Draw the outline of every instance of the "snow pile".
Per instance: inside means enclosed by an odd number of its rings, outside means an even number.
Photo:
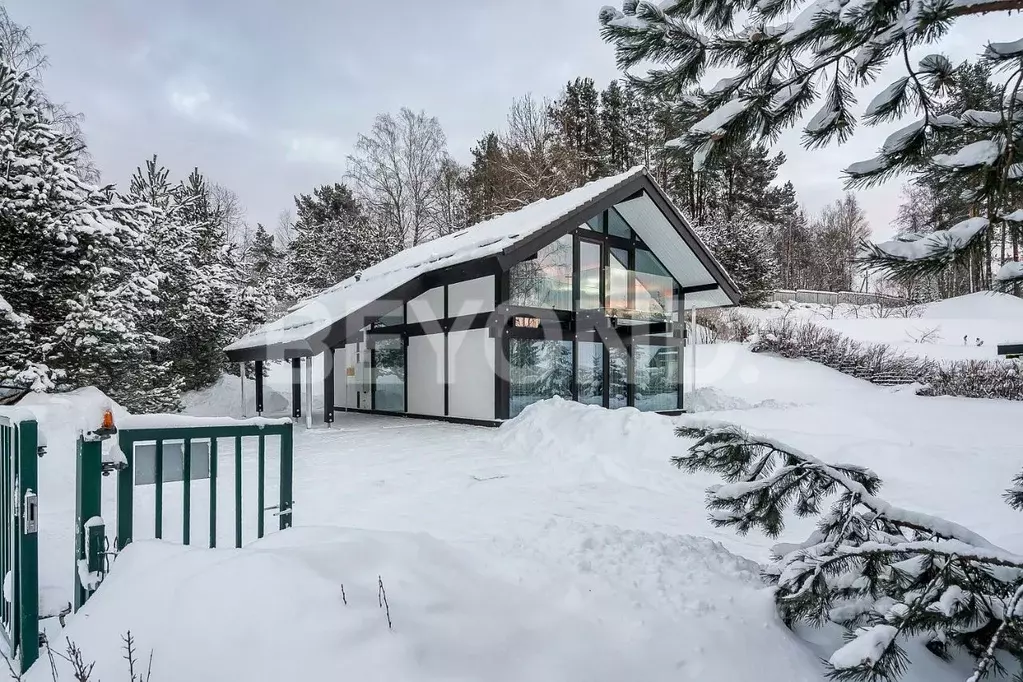
[[[85,431],[92,431],[101,425],[104,413],[108,409],[112,411],[116,422],[126,416],[128,412],[100,390],[90,386],[63,393],[28,393],[16,406],[32,413],[38,422],[41,444],[54,445],[57,450],[70,448],[73,455],[78,434]]]
[[[713,578],[701,584],[706,598],[727,610],[714,616],[694,602],[697,617],[676,625],[648,613],[645,619],[605,594],[597,604],[572,587],[544,580],[518,583],[490,573],[471,553],[460,552],[427,535],[316,528],[281,533],[240,550],[203,550],[156,542],[136,542],[118,559],[116,568],[64,633],[81,648],[87,661],[96,661],[93,679],[127,679],[121,636],[130,628],[144,666],[153,651],[153,679],[221,682],[228,679],[320,680],[324,679],[550,681],[678,680],[682,670],[686,677],[807,682],[819,678],[819,668],[813,656],[788,635],[769,607],[769,591],[751,583],[752,567],[709,543],[697,540],[677,546],[665,539],[665,558],[704,555],[704,561],[691,564]],[[26,675],[29,682],[51,680],[45,659]],[[56,661],[61,680],[72,676],[64,661]],[[608,551],[622,553],[629,547],[607,546]],[[728,655],[737,648],[745,655]]]
[[[962,296],[930,303],[924,306],[921,317],[925,319],[999,319],[1023,321],[1023,299],[1007,294],[999,292],[979,292]]]
[[[713,386],[704,386],[686,394],[686,411],[693,412],[744,410],[758,408],[769,408],[784,407],[785,403],[769,399],[752,404],[741,398],[730,394]]]
[[[608,410],[599,406],[582,404],[555,397],[528,406],[518,416],[502,425],[498,433],[497,442],[504,448],[529,455],[539,461],[553,465],[577,464],[600,458],[630,459],[647,454],[661,458],[666,464],[666,454],[678,450],[679,445],[671,418],[649,412],[642,412],[634,408]]]
[[[223,374],[218,381],[209,387],[198,391],[184,393],[181,400],[184,413],[195,416],[242,416],[241,393],[240,380],[238,376]],[[264,379],[263,414],[274,415],[288,414],[290,410],[290,401],[286,395],[274,389]],[[245,416],[253,416],[255,412],[255,380],[246,378],[245,387]]]

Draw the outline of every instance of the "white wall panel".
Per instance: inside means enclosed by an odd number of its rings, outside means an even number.
[[[494,276],[490,275],[449,285],[448,290],[448,312],[451,317],[475,314],[494,310],[495,288]]]
[[[407,302],[407,323],[442,319],[444,311],[444,287],[436,287]]]
[[[406,374],[408,385],[408,412],[412,414],[444,415],[444,374],[443,363],[444,341],[443,334],[428,334],[410,337],[407,350],[408,364]]]
[[[448,380],[449,392],[449,416],[482,419],[493,419],[495,415],[494,399],[495,395],[495,342],[486,328],[450,333],[448,342],[449,368]]]
[[[347,403],[348,399],[346,369],[348,365],[348,347],[339,347],[334,350],[334,366],[333,370],[334,390],[334,405],[337,407],[344,407]]]

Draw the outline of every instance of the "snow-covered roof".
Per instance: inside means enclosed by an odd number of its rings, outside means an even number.
[[[313,350],[311,340],[322,341],[334,325],[378,302],[388,300],[397,292],[422,276],[441,269],[502,255],[529,238],[556,224],[587,205],[599,201],[625,186],[648,177],[645,167],[637,166],[621,174],[594,181],[557,197],[537,201],[518,210],[495,217],[470,227],[406,249],[296,305],[284,316],[245,335],[224,348],[229,356],[242,357],[245,351],[263,348],[275,348],[275,357],[307,355]],[[726,274],[721,277],[734,289]]]

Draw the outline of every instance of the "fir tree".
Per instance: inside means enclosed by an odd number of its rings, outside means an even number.
[[[156,326],[157,333],[168,341],[161,354],[173,364],[175,374],[183,379],[185,390],[195,390],[211,385],[220,377],[226,366],[222,350],[237,334],[237,318],[233,316],[239,285],[238,276],[220,223],[216,215],[210,211],[205,181],[196,170],[186,183],[171,184],[168,169],[159,166],[155,156],[146,163],[146,169],[137,169],[130,186],[130,198],[146,202],[154,207],[147,226],[151,256],[164,274],[159,287],[160,313]]]
[[[273,236],[269,234],[262,224],[258,224],[248,245],[243,261],[243,281],[235,313],[240,321],[242,334],[261,324],[277,318],[286,308],[286,303],[292,298],[287,283],[285,268],[285,253],[276,248]]]
[[[605,90],[601,92],[600,101],[601,164],[608,174],[621,173],[635,165],[629,136],[628,103],[625,90],[617,80],[612,80]]]
[[[777,440],[750,434],[730,424],[678,428],[677,435],[697,439],[686,455],[672,459],[676,466],[689,472],[708,471],[721,475],[727,483],[709,488],[707,500],[714,526],[733,528],[742,535],[755,528],[774,538],[784,530],[786,511],[799,517],[820,516],[816,529],[804,543],[775,545],[773,562],[764,573],[776,586],[775,603],[784,621],[819,627],[831,621],[849,629],[849,641],[826,660],[829,678],[840,680],[898,680],[910,663],[901,644],[909,637],[924,637],[931,652],[947,660],[960,649],[977,657],[972,682],[993,672],[1005,672],[996,654],[1003,652],[1023,665],[1023,557],[1013,555],[959,524],[899,508],[877,497],[882,481],[870,470],[850,465],[831,465]],[[1023,477],[1021,473],[1005,496],[1010,505],[1023,511]],[[821,509],[829,497],[835,501],[827,512]]]
[[[116,197],[111,188],[97,189],[81,181],[76,165],[77,142],[51,125],[25,76],[0,63],[0,139],[5,159],[0,170],[0,299],[7,324],[0,326],[0,346],[5,350],[0,362],[0,377],[40,390],[95,385],[133,411],[164,410],[176,407],[178,386],[168,375],[168,367],[154,359],[162,340],[150,331],[156,315],[156,292],[161,273],[145,251],[147,206],[125,202]]]
[[[727,220],[697,226],[697,231],[708,248],[732,277],[742,294],[744,304],[755,305],[763,302],[765,293],[776,284],[777,266],[771,245],[762,225],[749,215],[737,215]]]
[[[289,247],[288,269],[292,276],[292,286],[300,297],[311,295],[336,284],[390,256],[398,249],[399,236],[373,223],[364,212],[361,204],[344,184],[336,183],[316,188],[312,195],[299,195],[296,199],[295,235]]]
[[[850,188],[885,182],[896,173],[928,167],[948,177],[956,177],[972,199],[984,206],[984,215],[962,220],[949,228],[912,240],[898,240],[870,247],[863,262],[899,278],[911,278],[965,261],[988,240],[988,230],[1023,217],[1012,199],[1013,188],[1023,179],[1016,150],[1023,132],[1023,41],[988,44],[982,58],[1008,75],[996,109],[937,114],[941,94],[952,79],[953,68],[948,58],[936,53],[917,61],[909,56],[912,48],[934,44],[963,16],[1019,9],[1017,0],[969,3],[911,1],[898,3],[744,1],[674,2],[667,5],[646,0],[625,0],[620,11],[608,6],[600,11],[603,37],[615,45],[618,64],[625,69],[652,62],[660,66],[633,81],[646,92],[685,104],[702,115],[674,142],[694,155],[694,167],[701,169],[741,145],[756,139],[776,140],[783,129],[794,126],[816,101],[821,103],[803,129],[805,146],[812,148],[850,139],[855,127],[853,87],[871,84],[893,58],[905,64],[905,74],[876,93],[862,115],[869,126],[894,121],[912,113],[916,119],[888,136],[875,158],[850,165],[845,171]],[[694,91],[709,65],[731,70],[710,92]],[[936,153],[943,140],[975,132],[980,139],[948,153]],[[1003,284],[1023,278],[1023,266],[1008,262],[997,277]]]
[[[599,95],[591,78],[578,78],[567,84],[560,97],[550,108],[550,114],[556,124],[556,139],[561,151],[561,157],[568,167],[566,171],[573,186],[579,186],[604,175],[599,106]]]
[[[505,163],[504,155],[498,135],[494,131],[483,136],[471,150],[472,160],[461,182],[466,210],[466,224],[473,225],[488,219],[498,214],[502,180],[502,174]]]

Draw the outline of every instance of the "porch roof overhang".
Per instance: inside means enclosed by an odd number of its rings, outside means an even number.
[[[705,247],[679,211],[642,166],[621,174],[593,182],[553,199],[542,200],[471,227],[407,249],[293,307],[286,315],[240,338],[225,348],[229,361],[271,360],[313,356],[357,339],[365,327],[393,310],[397,305],[441,284],[500,273],[608,208],[615,207],[682,286],[686,308],[727,306],[737,303],[740,295],[732,280]]]

